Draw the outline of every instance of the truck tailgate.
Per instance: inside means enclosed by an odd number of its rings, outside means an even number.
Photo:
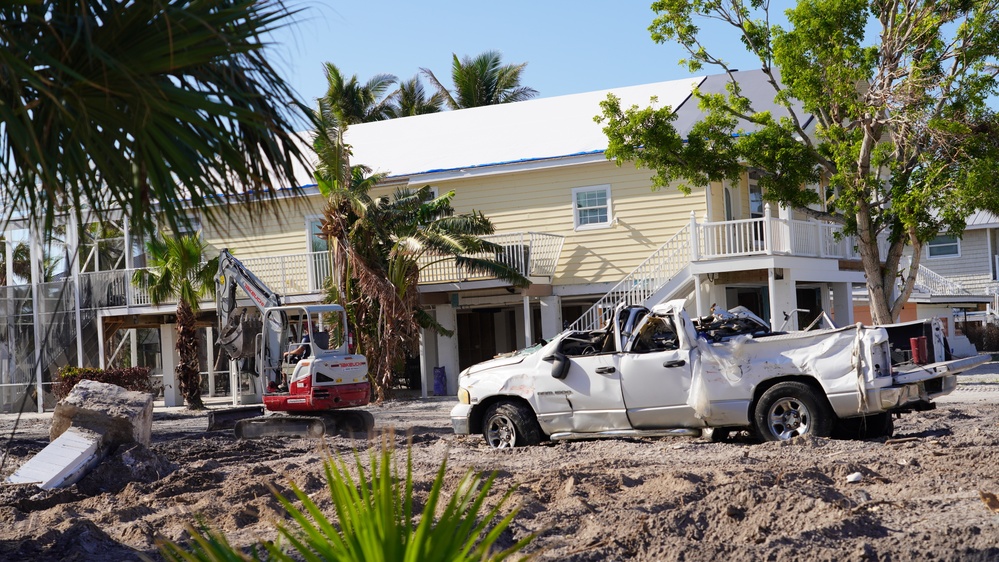
[[[922,365],[916,365],[895,372],[893,378],[896,384],[914,383],[946,375],[953,375],[968,370],[991,360],[991,355],[982,354],[976,356]]]

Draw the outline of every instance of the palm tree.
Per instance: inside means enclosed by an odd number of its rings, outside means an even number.
[[[205,409],[201,396],[200,373],[197,351],[196,312],[199,308],[199,301],[213,292],[215,288],[214,276],[218,269],[218,255],[205,261],[207,246],[202,240],[199,234],[175,237],[156,238],[147,243],[147,247],[151,269],[136,271],[133,277],[133,284],[147,285],[152,302],[157,305],[172,297],[178,298],[176,321],[178,336],[176,346],[179,357],[176,373],[181,392],[189,408],[193,410]]]
[[[451,261],[464,270],[495,276],[524,287],[530,282],[513,268],[493,258],[501,248],[480,238],[494,231],[492,223],[480,213],[456,214],[451,204],[454,191],[435,198],[429,185],[416,191],[398,190],[392,198],[371,199],[368,192],[382,177],[378,175],[366,177],[363,167],[354,167],[353,182],[347,190],[332,190],[325,216],[324,231],[339,251],[333,261],[344,266],[335,277],[329,297],[348,309],[361,353],[367,355],[370,376],[380,402],[386,398],[393,382],[395,370],[407,352],[414,352],[419,339],[419,328],[431,328],[444,335],[452,335],[423,310],[419,303],[418,283],[421,270],[441,261]]]
[[[497,51],[487,51],[473,58],[466,56],[461,60],[453,53],[452,72],[453,91],[449,91],[429,69],[421,68],[421,71],[444,98],[447,105],[451,110],[522,101],[533,98],[539,93],[535,89],[520,85],[521,75],[527,63],[502,65],[501,54]]]
[[[418,75],[410,79],[399,83],[399,88],[391,100],[391,105],[389,109],[389,118],[395,118],[441,112],[445,99],[439,91],[428,97],[427,93]]]
[[[249,193],[275,195],[275,187],[295,186],[293,164],[305,161],[294,134],[293,111],[302,107],[292,89],[266,60],[264,38],[295,14],[280,0],[233,0],[225,2],[98,0],[48,0],[44,2],[0,2],[0,200],[5,208],[30,213],[49,233],[57,213],[71,207],[82,225],[84,209],[106,219],[122,208],[133,223],[133,230],[151,232],[160,215],[175,229],[192,204],[210,221],[225,207],[208,204],[220,196],[249,201]]]
[[[334,63],[326,62],[324,66],[328,87],[327,92],[321,100],[334,107],[337,118],[344,126],[387,119],[391,108],[391,94],[389,90],[397,81],[396,76],[389,74],[378,74],[362,85],[356,75],[347,78]]]

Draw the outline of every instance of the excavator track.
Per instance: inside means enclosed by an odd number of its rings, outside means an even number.
[[[284,415],[271,415],[239,420],[234,427],[235,436],[240,439],[255,439],[269,437],[288,437],[317,438],[327,435],[340,435],[351,438],[368,438],[373,435],[374,419],[371,413],[365,410],[318,411],[313,415],[288,416]]]
[[[255,439],[269,437],[293,437],[318,438],[326,435],[326,426],[323,420],[315,417],[299,416],[278,416],[266,416],[241,420],[236,423],[234,428],[235,436],[239,439]]]

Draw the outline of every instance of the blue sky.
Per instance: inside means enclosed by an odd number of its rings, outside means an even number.
[[[676,63],[685,53],[675,45],[654,44],[647,29],[655,16],[650,8],[651,0],[572,0],[510,0],[503,2],[440,0],[429,2],[393,0],[369,0],[350,2],[323,0],[290,0],[290,5],[304,8],[296,23],[275,35],[271,61],[309,104],[325,92],[325,80],[321,64],[332,61],[347,75],[356,74],[362,82],[379,73],[391,73],[404,80],[413,77],[421,67],[429,68],[448,87],[452,54],[473,56],[491,49],[501,52],[505,63],[528,62],[521,84],[537,89],[541,98],[670,80],[690,76],[687,70]],[[745,69],[756,67],[737,41],[713,42],[720,52],[729,52],[737,67]],[[719,32],[717,39],[733,35]]]

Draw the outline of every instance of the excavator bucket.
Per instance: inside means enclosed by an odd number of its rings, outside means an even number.
[[[247,406],[215,410],[208,412],[208,431],[212,431],[229,429],[233,429],[238,421],[249,418],[262,416],[265,408],[261,405],[254,405],[252,406]]]
[[[235,436],[240,439],[254,439],[268,437],[294,437],[319,438],[326,434],[326,426],[321,418],[313,417],[287,416],[265,416],[261,417],[240,420],[234,425]]]

